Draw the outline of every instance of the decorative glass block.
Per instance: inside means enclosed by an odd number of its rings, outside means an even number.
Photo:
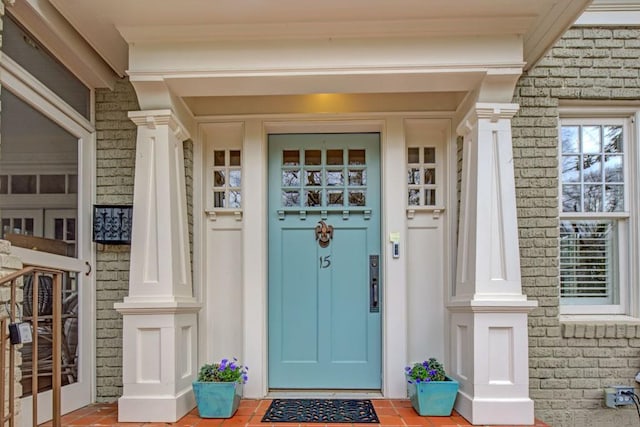
[[[366,170],[349,170],[348,173],[349,185],[352,186],[362,186],[366,185]]]
[[[424,150],[424,162],[422,163],[428,164],[432,164],[436,163],[436,151],[435,147],[425,147]]]
[[[409,189],[408,192],[408,205],[413,206],[419,206],[420,204],[420,193],[418,189]]]
[[[237,169],[233,170],[229,170],[229,186],[232,187],[240,187],[241,185],[241,170]]]
[[[344,194],[342,190],[327,190],[327,205],[331,207],[342,206],[344,205]]]
[[[310,186],[320,186],[322,183],[321,175],[321,171],[319,170],[307,170],[305,173],[306,176],[305,185]]]
[[[366,163],[365,150],[361,149],[355,150],[356,149],[352,150],[348,150],[348,158],[349,156],[348,164],[351,165],[365,165]]]
[[[230,153],[230,158],[229,165],[232,166],[241,166],[241,152],[238,150],[230,150],[229,155]]]
[[[322,205],[322,192],[318,190],[306,190],[305,193],[305,206],[310,207],[317,207]]]
[[[214,153],[214,166],[225,166],[225,151],[223,150],[215,150]]]
[[[424,172],[424,184],[429,185],[437,184],[436,183],[436,172],[435,168],[426,168]]]
[[[214,207],[217,208],[222,208],[226,207],[225,204],[225,192],[223,191],[214,191]]]
[[[321,163],[321,150],[305,150],[305,165],[320,165]]]
[[[366,193],[365,191],[357,190],[349,190],[349,206],[365,206],[366,204]]]
[[[288,166],[295,166],[300,164],[300,155],[299,151],[295,150],[284,150],[283,153],[283,165]]]
[[[436,190],[434,189],[425,189],[424,192],[424,205],[427,206],[435,206],[436,204]]]
[[[282,185],[285,187],[296,187],[300,185],[300,170],[282,170]]]
[[[225,171],[223,170],[218,170],[214,171],[214,187],[224,187],[226,182],[225,177]]]
[[[327,165],[341,165],[344,163],[343,154],[343,150],[339,149],[335,149],[331,150],[327,150]]]
[[[326,171],[327,178],[326,181],[326,185],[330,186],[343,185],[344,185],[344,175],[343,171],[339,170],[341,171]]]
[[[410,185],[415,185],[420,184],[420,169],[418,168],[410,168],[408,171],[408,179],[407,183]]]
[[[296,207],[300,206],[300,195],[299,191],[283,191],[282,194],[282,206],[285,207]]]
[[[408,163],[411,164],[416,164],[420,163],[419,156],[419,148],[408,148]]]

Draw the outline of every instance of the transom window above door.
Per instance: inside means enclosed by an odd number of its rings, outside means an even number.
[[[361,207],[366,206],[367,198],[367,180],[366,149],[324,149],[314,148],[312,149],[288,149],[282,150],[281,164],[281,205],[286,208],[303,207],[316,208]]]

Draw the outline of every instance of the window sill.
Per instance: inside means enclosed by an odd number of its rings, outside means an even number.
[[[560,322],[562,329],[562,336],[565,338],[640,338],[640,319],[625,315],[560,315]]]

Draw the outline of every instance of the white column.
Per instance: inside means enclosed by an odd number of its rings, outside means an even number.
[[[473,424],[534,424],[534,406],[528,391],[528,344],[527,313],[538,304],[534,301],[527,301],[526,296],[522,294],[511,133],[511,119],[518,109],[517,104],[476,103],[458,126],[458,134],[464,137],[461,195],[456,282],[452,303],[449,307],[451,319],[451,363],[449,369],[461,384],[456,409]]]
[[[138,126],[136,153],[133,223],[131,251],[129,294],[123,302],[114,305],[123,316],[123,394],[119,401],[119,422],[145,421],[175,422],[195,406],[191,385],[197,371],[197,331],[196,314],[200,307],[193,296],[187,224],[187,210],[184,172],[183,141],[190,137],[170,109],[130,112],[129,116]]]

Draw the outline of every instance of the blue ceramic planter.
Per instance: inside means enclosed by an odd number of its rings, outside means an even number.
[[[423,382],[417,383],[413,382],[407,384],[409,397],[413,407],[420,416],[450,416],[452,412],[459,386],[459,383],[455,380],[448,377],[448,381],[439,381]]]
[[[242,395],[243,384],[235,382],[202,382],[194,381],[192,385],[200,417],[205,418],[228,418],[232,417],[238,408]]]

